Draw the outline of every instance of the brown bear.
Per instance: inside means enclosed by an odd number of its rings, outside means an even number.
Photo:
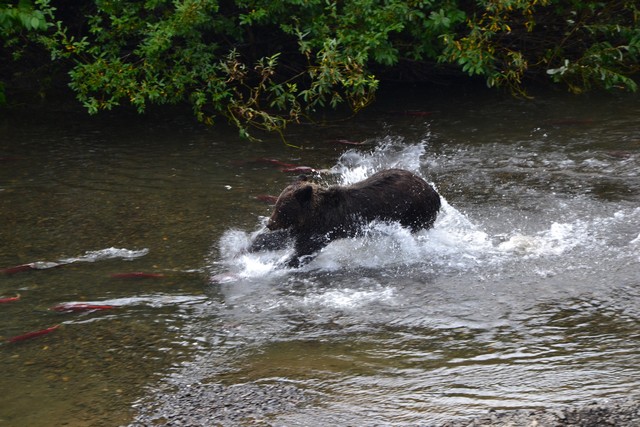
[[[403,226],[415,231],[432,227],[441,206],[440,196],[426,181],[409,171],[397,169],[388,169],[377,173],[362,181],[349,186],[334,186],[323,188],[309,181],[306,176],[301,176],[293,183],[284,189],[278,198],[273,212],[266,226],[277,241],[286,241],[288,236],[294,240],[295,253],[288,262],[289,267],[296,267],[309,260],[310,256],[335,239],[355,236],[362,226],[374,220],[389,221],[397,221]],[[259,236],[253,248],[258,249],[264,247],[265,236]]]

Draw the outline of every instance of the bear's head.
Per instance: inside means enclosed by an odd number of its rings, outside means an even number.
[[[300,176],[295,182],[284,189],[278,198],[275,205],[273,213],[267,223],[267,228],[272,231],[293,228],[302,228],[309,219],[312,211],[314,193],[316,185],[309,182],[306,176]]]

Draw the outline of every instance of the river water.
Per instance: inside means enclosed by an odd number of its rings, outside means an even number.
[[[200,413],[209,406],[209,424],[338,425],[430,425],[495,409],[548,407],[639,395],[640,377],[640,105],[636,97],[568,97],[554,93],[524,102],[484,91],[448,93],[402,93],[402,103],[380,104],[350,121],[290,128],[287,141],[304,149],[290,147],[268,135],[263,143],[242,142],[230,128],[201,129],[188,116],[110,117],[87,118],[76,113],[16,113],[0,118],[0,270],[0,298],[20,297],[0,304],[3,402],[0,406],[0,424],[14,426],[159,424],[170,421],[175,414]],[[281,266],[291,250],[250,254],[243,252],[251,236],[263,226],[271,208],[256,197],[278,194],[296,174],[267,159],[320,170],[319,183],[348,185],[387,167],[402,167],[423,176],[439,190],[445,202],[433,229],[413,234],[396,224],[370,223],[359,237],[332,242],[311,263],[297,270]],[[196,402],[184,390],[208,388],[229,402]],[[41,335],[11,343],[10,338],[44,330]],[[334,141],[363,142],[357,146]]]

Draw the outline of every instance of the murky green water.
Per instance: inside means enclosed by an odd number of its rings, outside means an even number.
[[[303,405],[268,412],[268,424],[287,425],[338,423],[356,425],[433,423],[494,408],[516,408],[591,402],[595,399],[636,395],[640,384],[640,127],[638,98],[566,98],[555,94],[528,102],[479,93],[452,96],[406,93],[401,104],[379,106],[354,120],[321,128],[304,126],[291,130],[290,141],[306,148],[298,151],[274,140],[258,145],[238,140],[234,131],[200,129],[187,118],[88,118],[72,114],[17,114],[0,119],[0,269],[44,260],[60,266],[0,275],[0,298],[20,295],[20,300],[0,304],[2,389],[7,391],[0,406],[2,425],[127,425],[158,401],[155,418],[189,411],[190,399],[170,399],[179,387],[198,384],[251,385],[282,384],[295,387],[315,397]],[[415,171],[435,184],[447,202],[433,230],[412,235],[394,224],[373,224],[361,238],[333,242],[311,264],[294,272],[278,265],[286,253],[243,254],[242,247],[270,209],[255,196],[278,193],[292,178],[264,158],[331,171],[322,177],[327,183],[356,181],[382,168],[397,166]],[[71,303],[110,305],[112,309],[59,313],[50,307]],[[61,324],[49,334],[15,343],[5,342],[11,337]],[[113,274],[146,272],[162,277],[120,278]],[[367,142],[361,148],[335,144],[336,138]]]

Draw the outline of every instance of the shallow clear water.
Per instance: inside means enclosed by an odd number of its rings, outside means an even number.
[[[566,98],[555,94],[527,102],[477,92],[450,98],[405,94],[403,105],[381,105],[352,121],[322,128],[293,128],[289,141],[306,146],[300,151],[273,141],[257,144],[239,141],[231,131],[198,129],[186,119],[91,119],[61,115],[39,118],[7,117],[0,126],[0,268],[35,262],[55,262],[60,266],[0,275],[0,297],[21,296],[19,301],[0,304],[3,339],[60,324],[61,328],[36,338],[0,345],[3,363],[2,388],[13,391],[0,408],[3,425],[50,425],[52,419],[73,425],[127,425],[145,407],[184,384],[291,384],[316,396],[311,403],[271,415],[269,422],[278,425],[337,423],[359,425],[434,423],[495,408],[518,408],[590,402],[595,399],[636,395],[640,384],[640,131],[638,98]],[[322,169],[321,182],[350,184],[388,167],[403,167],[421,175],[436,186],[446,201],[434,228],[413,235],[396,224],[371,223],[360,237],[332,242],[313,262],[295,271],[281,266],[289,251],[244,254],[250,235],[260,229],[271,208],[254,197],[277,193],[296,175],[281,172],[264,158]],[[108,310],[62,313],[49,309],[61,303],[112,305]],[[149,272],[162,277],[119,278],[114,273]],[[367,142],[355,148],[332,143],[336,138]],[[404,110],[432,112],[407,116]]]

